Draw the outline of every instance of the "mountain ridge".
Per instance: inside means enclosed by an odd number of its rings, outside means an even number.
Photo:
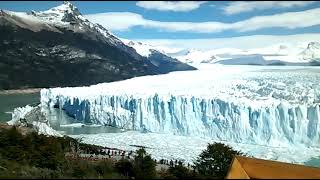
[[[174,58],[178,58],[181,62],[185,62],[196,67],[201,64],[213,64],[240,65],[253,65],[251,64],[260,65],[307,65],[305,66],[320,64],[320,42],[305,42],[303,46],[296,44],[296,45],[281,43],[283,44],[277,44],[263,48],[258,48],[245,50],[230,48],[221,48],[205,50],[201,50],[192,48],[188,49],[183,49],[175,52],[165,53]]]
[[[152,63],[149,59],[138,54],[134,48],[128,46],[101,25],[92,23],[83,17],[78,9],[69,2],[65,2],[61,5],[50,9],[46,11],[16,12],[4,10],[0,10],[0,89],[40,88],[44,87],[75,86],[83,86],[106,82],[116,81],[144,75],[152,75],[166,73],[180,69],[179,64],[173,68],[170,66],[160,68]],[[189,65],[188,68],[182,70],[190,70],[195,69]]]

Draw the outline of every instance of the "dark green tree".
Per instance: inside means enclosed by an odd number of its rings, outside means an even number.
[[[194,162],[194,169],[201,175],[206,177],[219,178],[224,178],[227,174],[229,167],[231,164],[232,160],[235,155],[244,155],[242,152],[234,150],[229,146],[222,143],[214,143],[212,144],[208,144],[207,149],[202,152],[199,156]]]
[[[119,173],[125,176],[129,177],[133,177],[134,175],[133,165],[129,160],[125,159],[122,159],[116,163],[115,166],[115,167]]]
[[[136,151],[136,153],[138,155],[135,155],[134,160],[133,167],[135,178],[140,179],[152,179],[156,177],[156,168],[155,170],[156,164],[149,154],[147,154],[144,148],[142,148]]]

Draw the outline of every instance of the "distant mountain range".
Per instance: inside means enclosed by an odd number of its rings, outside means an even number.
[[[169,49],[163,48],[165,49],[160,49],[158,46],[158,50],[151,45],[139,42],[135,42],[130,40],[123,40],[124,43],[133,48],[137,51],[138,54],[145,57],[154,65],[158,67],[162,71],[175,71],[176,69],[183,70],[190,70],[190,65],[185,64],[187,63],[183,63],[177,59],[173,57],[167,55],[165,51]]]
[[[296,45],[288,44],[284,44],[274,45],[269,47],[256,49],[245,50],[230,48],[213,49],[209,50],[189,49],[178,49],[175,51],[166,47],[146,45],[142,43],[137,43],[134,47],[139,53],[139,51],[143,53],[148,52],[144,49],[149,49],[151,48],[160,51],[164,54],[177,59],[182,62],[189,64],[196,67],[200,64],[214,64],[237,65],[320,65],[320,42],[308,42]]]
[[[146,57],[137,53],[135,49],[125,44],[121,40],[99,24],[92,23],[82,16],[78,9],[69,2],[65,2],[61,5],[50,9],[46,11],[37,12],[33,11],[29,12],[15,12],[4,10],[0,10],[0,89],[10,89],[36,87],[79,86],[88,85],[125,79],[137,76],[167,73],[172,71],[187,70],[195,70],[196,68],[181,62],[157,51],[153,51],[150,56]]]

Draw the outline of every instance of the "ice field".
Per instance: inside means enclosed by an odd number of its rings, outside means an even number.
[[[174,72],[162,75],[138,77],[122,81],[94,85],[87,87],[53,88],[41,90],[41,104],[43,112],[47,113],[46,108],[58,107],[77,120],[76,128],[81,128],[81,124],[106,125],[128,130],[124,132],[70,135],[74,137],[83,137],[84,142],[131,150],[137,148],[131,145],[142,145],[148,147],[147,151],[158,159],[165,158],[179,158],[189,162],[203,150],[208,142],[221,141],[252,156],[289,162],[302,163],[313,157],[318,156],[320,144],[319,111],[319,93],[320,68],[316,67],[292,66],[240,66],[206,65],[195,71],[188,71]]]

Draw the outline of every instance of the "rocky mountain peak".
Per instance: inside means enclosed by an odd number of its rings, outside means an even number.
[[[1,9],[0,10],[0,16],[4,16],[5,12]]]
[[[81,15],[81,14],[78,9],[78,8],[74,6],[74,5],[67,1],[64,1],[63,4],[60,5],[56,7],[49,9],[49,10],[62,12],[67,13],[71,14],[69,13],[71,13],[75,15]]]
[[[320,49],[320,43],[318,42],[311,42],[309,43],[307,48],[310,49]]]
[[[302,59],[307,60],[311,60],[315,61],[320,59],[320,43],[318,42],[309,42],[307,48],[299,54],[301,55],[299,56],[302,56]]]
[[[130,46],[132,46],[136,44],[132,41],[131,41],[127,44]]]
[[[74,5],[67,1],[64,1],[62,5],[49,9],[48,11],[55,12],[58,14],[63,14],[61,21],[66,22],[75,22],[78,18],[79,20],[79,16],[82,16],[80,12],[77,7],[74,6]]]
[[[63,1],[63,4],[69,6],[74,6],[68,1]]]
[[[43,20],[51,22],[60,22],[58,21],[74,24],[82,22],[85,18],[83,18],[81,13],[80,12],[77,7],[74,6],[74,5],[67,1],[64,1],[63,4],[60,5],[52,8],[48,10],[44,11],[36,12],[38,11],[32,11],[26,14],[32,15]]]

